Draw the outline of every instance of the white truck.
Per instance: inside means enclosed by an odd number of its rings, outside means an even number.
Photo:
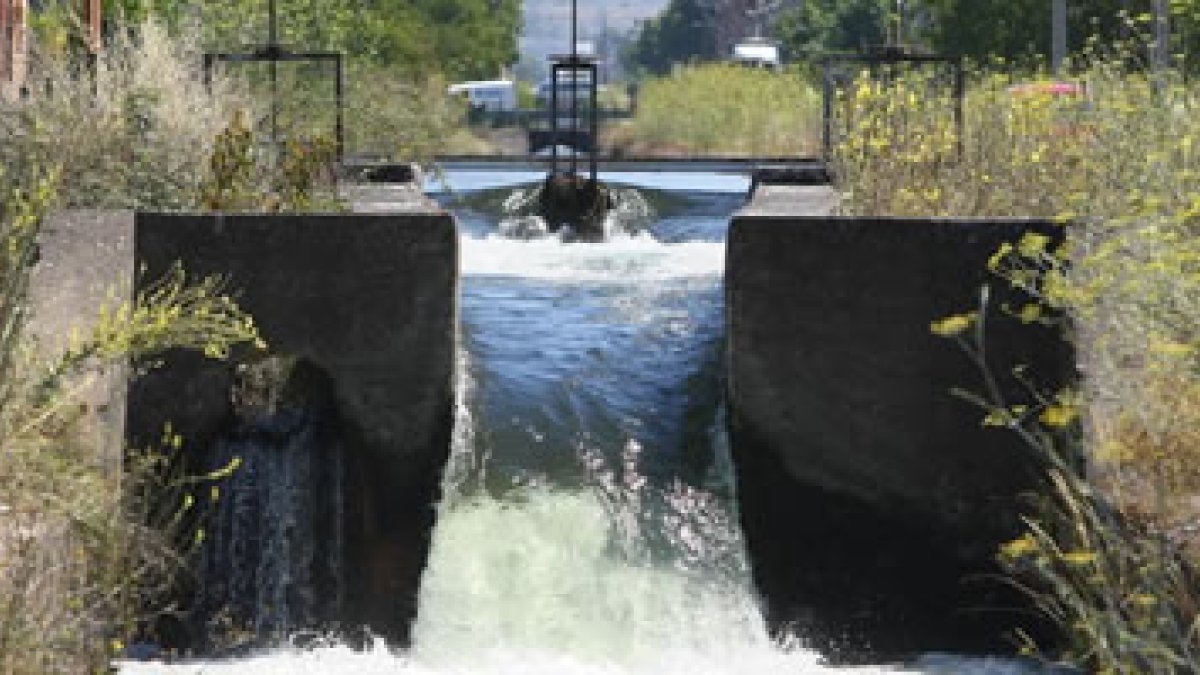
[[[770,39],[759,37],[751,37],[743,40],[733,46],[731,61],[744,66],[772,70],[777,70],[781,65],[778,43]]]
[[[518,102],[515,84],[512,80],[488,80],[486,81],[474,81],[451,84],[447,90],[449,95],[465,97],[471,108],[488,111],[512,111],[518,109]]]

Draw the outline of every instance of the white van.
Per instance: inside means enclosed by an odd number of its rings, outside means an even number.
[[[731,61],[735,63],[749,67],[776,70],[780,67],[781,63],[778,44],[768,38],[750,37],[734,45]]]
[[[512,111],[518,108],[515,84],[512,80],[490,80],[458,83],[450,85],[447,90],[449,95],[465,97],[472,108],[489,111]]]

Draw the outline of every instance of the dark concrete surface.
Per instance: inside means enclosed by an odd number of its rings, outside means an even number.
[[[402,214],[339,214],[201,215],[138,213],[136,233],[136,262],[146,270],[139,280],[154,280],[178,260],[191,275],[222,275],[243,308],[252,314],[273,354],[297,358],[332,380],[342,451],[348,456],[347,567],[350,572],[341,625],[365,624],[398,643],[406,642],[440,491],[441,472],[449,451],[453,412],[453,378],[457,344],[458,248],[456,226],[449,214],[434,209]],[[164,423],[170,420],[192,450],[201,454],[230,430],[234,417],[231,400],[236,361],[257,358],[245,352],[229,363],[211,363],[191,354],[172,354],[165,366],[136,383],[130,390],[129,435],[135,444],[156,442]]]
[[[1013,432],[981,425],[982,411],[952,396],[952,387],[982,392],[981,374],[953,341],[930,334],[930,321],[976,308],[982,283],[993,287],[987,358],[1014,403],[1025,399],[1010,372],[1020,362],[1051,389],[1070,378],[1072,355],[1054,330],[995,317],[1004,302],[1023,303],[986,271],[986,260],[1003,241],[1014,241],[1031,228],[1057,235],[1056,226],[1038,222],[846,218],[806,215],[826,205],[813,194],[802,200],[801,188],[767,188],[732,220],[726,281],[731,445],[738,474],[741,515],[756,581],[774,628],[807,634],[836,657],[903,655],[932,650],[993,650],[1007,647],[1001,634],[1023,622],[1011,609],[1024,604],[984,575],[994,572],[994,545],[1015,532],[1019,493],[1034,485],[1030,455]]]

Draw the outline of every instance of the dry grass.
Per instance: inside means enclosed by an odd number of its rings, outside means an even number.
[[[32,167],[62,167],[60,202],[65,207],[183,209],[195,205],[213,141],[236,109],[246,104],[231,81],[217,75],[210,91],[204,86],[199,45],[186,36],[170,35],[162,24],[151,18],[141,25],[116,32],[117,37],[98,60],[94,72],[76,62],[40,51],[35,54],[28,99],[0,103],[0,162],[14,176]]]

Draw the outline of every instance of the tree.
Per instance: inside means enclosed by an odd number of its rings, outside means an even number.
[[[665,10],[657,17],[648,21],[626,55],[628,66],[631,71],[647,71],[660,74],[668,72],[675,63],[697,60],[710,60],[718,57],[714,30],[715,15],[711,4],[698,0],[672,0]]]
[[[858,52],[870,46],[884,43],[887,35],[888,19],[895,5],[893,0],[809,0],[783,13],[776,23],[775,32],[793,59],[801,55],[851,51]]]
[[[396,66],[414,73],[440,72],[451,78],[490,78],[517,59],[517,39],[521,24],[521,0],[277,0],[279,41],[292,49],[315,49],[343,51],[355,60],[367,59],[377,65]],[[177,28],[184,22],[195,22],[202,26],[207,49],[238,50],[267,42],[267,0],[113,0],[105,5],[110,25],[136,23],[151,11]]]

